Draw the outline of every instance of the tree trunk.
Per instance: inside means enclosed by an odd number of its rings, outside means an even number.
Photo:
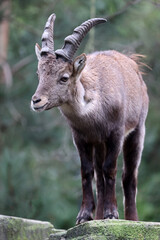
[[[0,81],[5,83],[8,87],[11,85],[12,81],[12,76],[10,68],[8,63],[7,62],[7,56],[9,37],[9,20],[11,12],[11,0],[2,0],[2,2],[0,4],[0,11],[1,15],[0,22],[0,65],[1,69],[0,74]]]
[[[90,53],[94,51],[94,47],[95,33],[95,28],[92,28],[89,33],[89,39],[85,48],[85,52]],[[95,18],[96,14],[96,0],[90,0],[90,18]]]

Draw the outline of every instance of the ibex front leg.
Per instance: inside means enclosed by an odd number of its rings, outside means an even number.
[[[95,208],[94,199],[92,189],[92,180],[94,175],[93,162],[93,148],[92,144],[89,144],[85,142],[82,140],[75,140],[80,156],[81,162],[81,170],[82,184],[83,198],[81,208],[79,214],[78,213],[76,224],[80,224],[80,223],[88,221],[93,219],[93,212]]]
[[[119,215],[118,216],[117,205],[115,189],[115,184],[117,168],[117,159],[120,152],[123,138],[123,134],[122,131],[118,130],[117,130],[113,132],[112,132],[106,143],[106,155],[105,160],[103,166],[103,173],[105,186],[104,195],[104,219],[118,219]]]

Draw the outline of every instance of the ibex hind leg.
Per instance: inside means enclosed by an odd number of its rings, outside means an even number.
[[[127,136],[123,146],[124,161],[124,165],[122,179],[124,194],[124,201],[125,215],[125,219],[130,220],[138,220],[138,216],[136,206],[136,202],[137,182],[138,169],[141,159],[141,157],[143,148],[145,132],[145,127],[144,123],[140,125],[139,124],[137,128]]]
[[[104,219],[118,219],[119,216],[117,208],[117,203],[116,199],[115,186],[117,167],[117,159],[121,149],[123,140],[123,129],[115,129],[110,135],[106,142],[106,154],[105,159],[103,165],[103,174],[105,186],[104,187]]]
[[[97,203],[95,217],[95,219],[102,219],[104,218],[103,214],[104,200],[104,186],[103,169],[103,165],[105,153],[105,146],[102,142],[101,144],[96,144],[94,150],[94,164],[96,179],[96,187]]]

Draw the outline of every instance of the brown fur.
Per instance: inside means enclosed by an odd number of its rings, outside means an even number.
[[[103,52],[96,52],[87,56],[83,54],[76,58],[73,63],[65,61],[61,58],[57,58],[53,55],[49,55],[40,59],[38,64],[39,80],[39,84],[35,94],[32,98],[32,109],[38,111],[43,111],[58,106],[71,127],[73,138],[81,159],[81,169],[83,196],[82,205],[77,218],[78,223],[92,219],[95,206],[92,190],[92,186],[93,172],[95,171],[97,178],[97,196],[96,219],[111,218],[118,218],[118,215],[115,190],[115,186],[117,159],[122,147],[124,154],[123,187],[125,198],[125,219],[137,220],[138,218],[136,207],[136,188],[138,168],[140,162],[144,139],[145,131],[145,121],[148,110],[148,98],[146,85],[143,81],[141,72],[137,63],[137,56],[135,55],[128,57],[116,51],[105,51]],[[63,76],[69,76],[66,82]]]
[[[150,67],[150,66],[143,62],[143,59],[147,57],[146,56],[141,54],[131,54],[129,57],[134,61],[137,63],[139,71],[142,75],[145,75],[146,74],[145,69],[149,68],[147,69],[151,70],[153,69]]]

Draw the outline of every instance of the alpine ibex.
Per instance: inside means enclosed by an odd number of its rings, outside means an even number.
[[[146,86],[142,78],[138,64],[133,59],[113,50],[107,51],[97,52],[87,55],[83,54],[73,59],[75,53],[84,37],[91,28],[97,24],[107,21],[102,18],[95,18],[82,23],[79,27],[75,28],[73,34],[66,37],[64,45],[61,49],[54,51],[54,42],[53,29],[56,16],[53,13],[48,19],[42,37],[42,49],[37,43],[35,47],[38,63],[38,71],[39,83],[36,91],[32,98],[31,106],[34,111],[39,112],[50,109],[58,106],[71,128],[74,142],[80,154],[83,197],[81,208],[77,218],[77,224],[93,219],[93,214],[95,207],[94,198],[92,190],[92,182],[95,171],[97,192],[97,205],[95,215],[95,219],[118,219],[118,215],[115,189],[115,185],[117,166],[117,157],[123,147],[124,164],[122,180],[125,199],[124,203],[125,211],[125,219],[132,220],[137,220],[138,218],[136,207],[136,196],[138,168],[140,163],[144,140],[145,130],[145,121],[148,110],[148,98]]]

